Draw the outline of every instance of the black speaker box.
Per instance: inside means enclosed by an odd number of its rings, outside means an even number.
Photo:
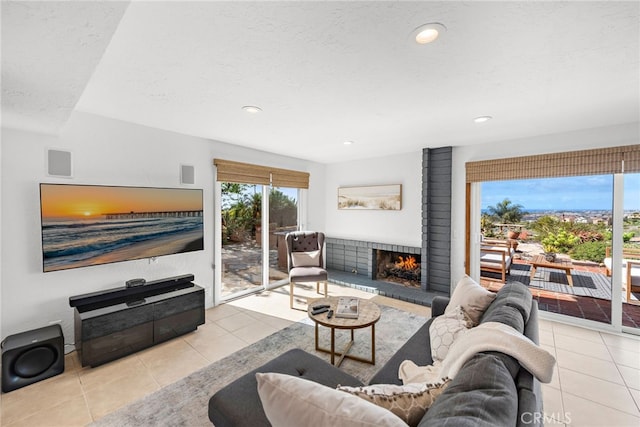
[[[64,371],[64,341],[61,326],[56,324],[53,325],[9,336],[2,342],[2,392],[8,392],[59,374]]]

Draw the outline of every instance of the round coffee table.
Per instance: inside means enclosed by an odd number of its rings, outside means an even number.
[[[375,324],[380,318],[381,312],[378,305],[367,300],[359,299],[359,303],[358,318],[342,318],[334,316],[339,297],[330,297],[314,300],[308,307],[308,314],[315,324],[315,350],[331,354],[331,364],[339,367],[345,357],[346,358],[375,365]],[[367,359],[360,357],[347,354],[354,342],[354,329],[362,329],[362,328],[371,327],[371,359]],[[351,339],[342,351],[337,352],[335,348],[335,329],[349,329],[351,334]],[[322,348],[319,345],[319,325],[330,328],[331,335],[330,344],[330,349]],[[330,305],[330,309],[334,311],[334,315],[329,320],[327,317],[328,312],[321,313],[316,315],[312,315],[313,306],[324,305]],[[336,364],[334,363],[336,355],[340,357]]]

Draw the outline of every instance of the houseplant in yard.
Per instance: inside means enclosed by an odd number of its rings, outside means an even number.
[[[544,256],[546,261],[550,262],[554,262],[556,258],[556,248],[553,246],[549,244],[543,244]]]

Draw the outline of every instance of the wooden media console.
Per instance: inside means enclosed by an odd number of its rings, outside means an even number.
[[[141,286],[117,288],[70,297],[68,302],[74,310],[75,344],[83,366],[97,366],[194,330],[205,322],[204,303],[204,289],[192,283],[194,275],[185,275],[149,282]]]

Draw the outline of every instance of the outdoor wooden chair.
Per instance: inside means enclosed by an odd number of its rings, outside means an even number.
[[[492,240],[483,241],[481,245],[480,262],[480,266],[481,272],[497,273],[500,274],[500,279],[495,279],[488,277],[483,277],[488,280],[496,280],[506,284],[506,276],[510,274],[511,266],[515,250],[510,240],[500,240],[494,239]]]
[[[640,292],[640,249],[627,248],[623,248],[622,273],[622,280],[626,290],[626,302],[629,303],[640,304],[640,301],[631,301],[631,294],[634,293]],[[606,257],[604,261],[607,276],[611,276],[612,264],[611,247],[606,247]]]

